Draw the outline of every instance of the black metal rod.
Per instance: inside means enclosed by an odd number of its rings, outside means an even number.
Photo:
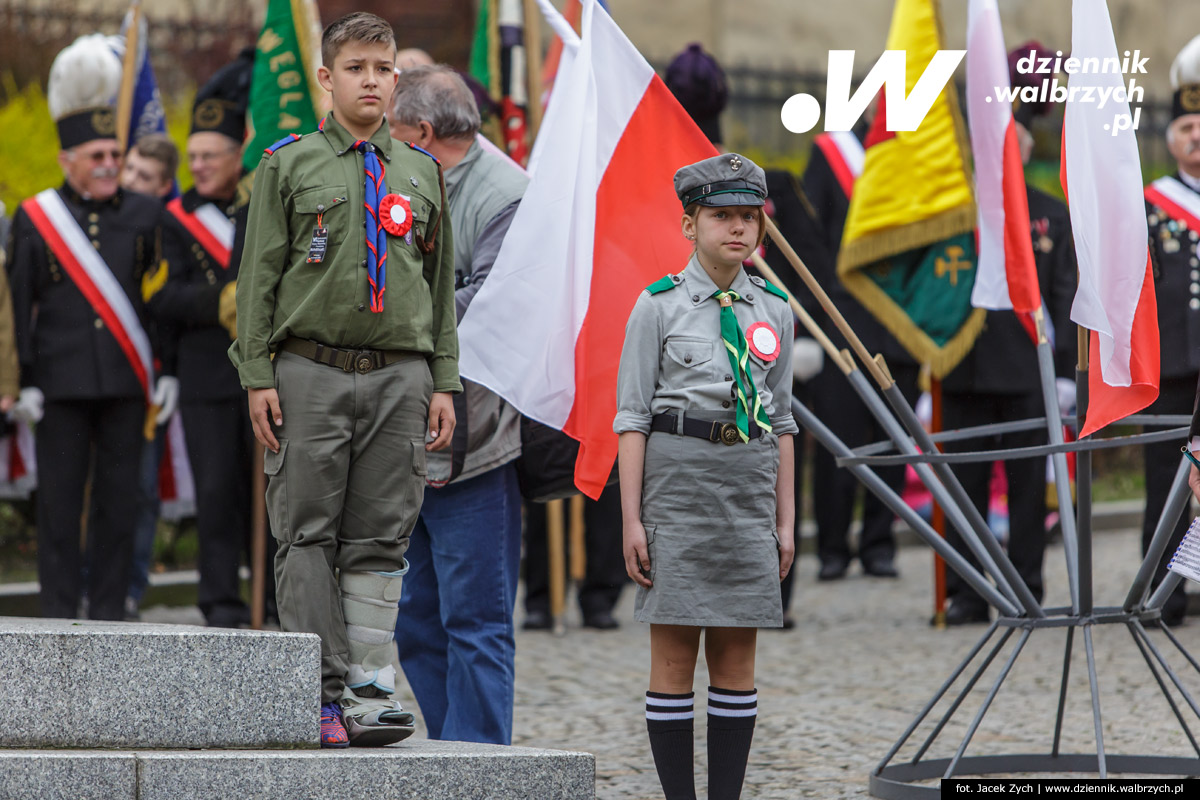
[[[1126,597],[1123,607],[1127,612],[1146,607],[1146,597],[1158,566],[1168,545],[1175,528],[1175,522],[1183,512],[1191,494],[1187,483],[1191,463],[1185,457],[1181,457],[1179,466],[1173,479],[1171,487],[1156,526],[1154,534],[1142,562]]]
[[[930,492],[934,500],[944,511],[948,520],[958,531],[981,565],[981,569],[995,580],[998,589],[1015,606],[1022,606],[1012,584],[981,540],[986,537],[994,542],[995,538],[970,502],[965,509],[957,499],[952,497],[943,482],[928,465],[913,462],[914,470]],[[847,374],[847,379],[900,452],[916,456],[920,451],[909,435],[881,400],[860,370],[856,368]],[[899,396],[899,406],[912,411],[894,383],[883,393],[894,392]],[[918,421],[915,426],[924,433],[923,427]],[[936,447],[930,445],[931,450],[936,451]],[[897,403],[889,398],[894,407]]]
[[[1100,779],[1107,779],[1107,767],[1105,754],[1098,682],[1097,678],[1091,625],[1086,623],[1083,627],[1084,640],[1087,658],[1089,682],[1091,693],[1095,738],[1097,750],[1098,770]]]
[[[1052,455],[1056,490],[1059,503],[1059,514],[1072,606],[1077,617],[1083,609],[1080,571],[1082,566],[1081,545],[1078,540],[1070,487],[1069,472],[1065,452]],[[1062,417],[1058,404],[1055,373],[1049,341],[1043,336],[1037,346],[1037,353],[1042,394],[1046,417],[1046,426],[1050,444],[1061,445],[1064,441]],[[1090,562],[1090,541],[1087,547],[1089,566]],[[1091,592],[1088,586],[1089,608]],[[1044,305],[1041,311],[1045,313]]]
[[[1081,451],[1076,456],[1076,521],[1079,559],[1080,601],[1081,614],[1087,615],[1092,612],[1094,605],[1093,566],[1092,469],[1092,456],[1090,451]],[[1089,400],[1087,374],[1084,370],[1081,390],[1077,373],[1076,420],[1076,432],[1082,431]],[[1060,494],[1060,514],[1062,502]]]
[[[960,509],[966,516],[970,524],[967,530],[961,530],[964,540],[970,544],[970,538],[977,538],[1001,573],[1003,580],[1015,592],[1018,603],[1030,618],[1045,618],[1045,612],[998,543],[982,516],[949,466],[945,464],[934,464],[932,468]],[[896,416],[910,433],[920,449],[936,450],[928,434],[894,382],[883,392]]]
[[[891,760],[933,708],[941,699],[970,663],[978,654],[986,643],[998,628],[998,622],[993,621],[983,636],[979,639],[970,652],[959,664],[921,711],[877,766],[875,772],[879,773]]]
[[[1017,644],[975,716],[955,755],[950,762],[943,777],[948,779],[952,776],[957,765],[982,721],[1002,684],[1010,672],[1024,646],[1033,632],[1033,628],[1026,628]]]
[[[1061,685],[1052,746],[1052,756],[1058,756],[1064,715],[1073,646],[1074,626],[1067,627]]]
[[[910,763],[916,764],[932,744],[994,659],[1016,629],[1010,627],[991,650],[984,661],[961,691],[929,736],[918,750]]]
[[[1150,638],[1139,620],[1135,619],[1129,623],[1136,629],[1145,645],[1150,649],[1176,688],[1181,694],[1195,714],[1200,718],[1200,708],[1182,683],[1169,664]],[[1159,624],[1163,629],[1167,626]]]
[[[1143,607],[1147,610],[1152,610],[1161,609],[1166,601],[1183,580],[1182,576],[1174,572],[1168,571],[1165,577]]]
[[[1182,644],[1170,629],[1169,627],[1164,624],[1160,626],[1163,631],[1170,640],[1189,662],[1193,668],[1200,672],[1200,664]]]
[[[862,483],[903,520],[928,544],[982,597],[1008,616],[1019,616],[1020,612],[1016,605],[997,591],[984,576],[940,535],[884,481],[868,467],[860,464],[848,468]],[[848,447],[804,405],[793,399],[791,405],[793,413],[799,424],[811,432],[818,442],[836,456],[848,451]]]
[[[1158,671],[1149,653],[1138,637],[1132,626],[1127,626],[1134,641],[1156,681],[1163,695],[1196,753],[1200,757],[1200,747],[1191,732],[1169,690]]]

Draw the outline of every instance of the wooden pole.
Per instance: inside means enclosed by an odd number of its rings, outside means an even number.
[[[569,575],[571,580],[575,582],[577,586],[584,580],[586,573],[586,557],[585,540],[586,532],[584,520],[584,506],[585,500],[582,494],[570,497],[569,506],[569,524],[568,528],[569,548]]]
[[[935,602],[933,624],[938,628],[946,627],[945,619],[947,592],[946,583],[946,562],[935,552],[934,561]],[[943,430],[943,416],[942,389],[940,379],[930,377],[930,388],[932,412],[931,417],[931,433],[937,434]],[[946,522],[944,510],[934,500],[932,508],[932,527],[944,539],[946,534]],[[943,449],[939,444],[939,451]]]
[[[866,368],[882,389],[890,388],[894,383],[881,356],[872,356],[852,329],[823,288],[784,237],[771,217],[766,217],[767,230],[773,240],[819,302]]]
[[[527,129],[530,147],[535,139],[542,120],[542,88],[541,17],[536,0],[523,0],[524,21],[523,25],[528,97],[527,108]]]
[[[751,257],[753,263],[762,276],[787,294],[789,305],[803,326],[821,346],[826,354],[843,373],[847,374],[854,369],[853,360],[847,360],[842,350],[838,349],[816,322],[799,303],[761,256],[756,251]]]
[[[130,128],[137,56],[139,40],[141,13],[141,0],[132,0],[130,7],[130,16],[131,22],[127,31],[116,114],[116,132],[120,152],[124,153],[128,148],[130,137]]]
[[[554,633],[559,636],[565,629],[563,618],[565,610],[565,576],[564,505],[562,500],[553,500],[546,503],[549,573],[550,611],[553,622]]]
[[[254,448],[252,471],[251,562],[251,627],[256,630],[262,630],[265,622],[266,549],[266,528],[264,447],[255,441]]]

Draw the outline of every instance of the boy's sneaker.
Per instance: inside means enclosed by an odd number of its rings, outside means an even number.
[[[340,706],[336,701],[322,704],[320,712],[320,747],[325,748],[345,748],[349,746],[349,740],[347,732],[342,720],[342,711]]]
[[[415,715],[403,710],[400,704],[386,697],[362,698],[348,691],[343,700],[342,718],[351,745],[357,747],[376,747],[390,745],[409,737],[415,730]]]

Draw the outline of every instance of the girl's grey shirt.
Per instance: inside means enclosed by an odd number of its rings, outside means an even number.
[[[681,273],[668,276],[675,286],[652,294],[648,289],[640,294],[627,323],[617,382],[617,412],[614,422],[614,432],[636,431],[649,435],[652,416],[682,408],[686,414],[708,419],[731,418],[737,412],[732,366],[720,330],[720,304],[713,295],[719,290],[694,256]],[[729,288],[741,297],[732,306],[744,335],[755,323],[765,323],[778,336],[777,357],[769,361],[750,351],[748,368],[775,435],[796,434],[799,429],[790,411],[794,318],[787,301],[767,290],[762,279],[750,276],[742,268]]]

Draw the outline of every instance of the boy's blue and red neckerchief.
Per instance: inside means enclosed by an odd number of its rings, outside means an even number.
[[[383,297],[386,286],[386,271],[388,235],[379,212],[380,201],[386,190],[384,182],[385,170],[375,151],[375,146],[365,140],[357,140],[352,147],[363,154],[365,173],[364,203],[366,216],[367,271],[371,292],[371,311],[378,314],[383,311]]]

